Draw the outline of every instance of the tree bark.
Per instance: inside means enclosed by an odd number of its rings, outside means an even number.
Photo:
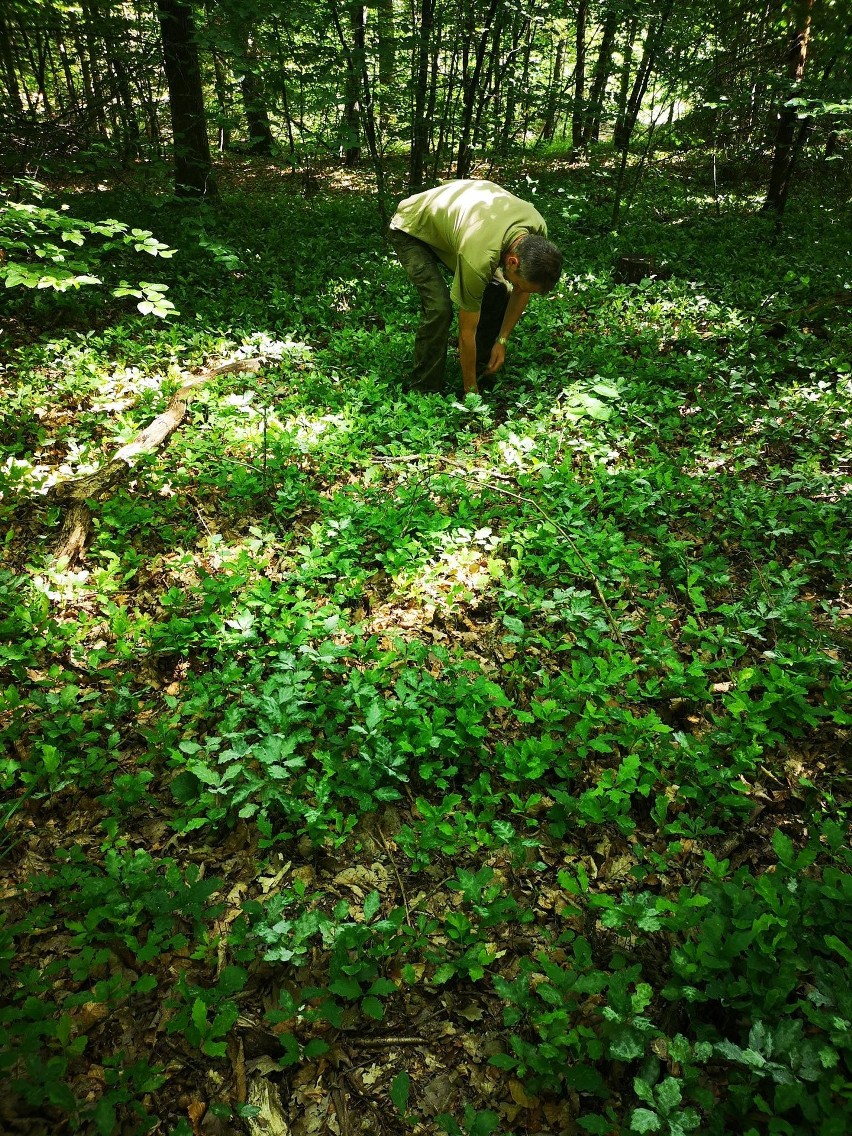
[[[491,0],[486,15],[483,30],[477,43],[472,73],[466,75],[464,87],[462,118],[456,165],[456,178],[466,178],[469,174],[472,160],[471,141],[474,114],[479,84],[487,46],[494,20],[500,0]]]
[[[797,107],[784,105],[779,112],[773,159],[766,198],[762,209],[775,211],[779,222],[784,210],[797,154],[801,146],[801,141],[797,141]],[[788,76],[791,81],[791,94],[804,78],[811,28],[811,19],[814,0],[799,0],[795,16],[794,33],[787,56]]]
[[[351,42],[351,46],[346,52],[346,98],[343,117],[346,136],[344,147],[344,158],[346,166],[357,166],[361,159],[360,130],[361,96],[362,77],[361,72],[364,54],[367,11],[366,7],[357,0],[348,7]]]
[[[564,65],[565,39],[559,38],[556,45],[556,49],[550,83],[546,98],[545,113],[540,136],[542,143],[548,144],[553,142],[555,131],[560,89],[562,84],[562,73]]]
[[[23,116],[24,110],[16,68],[15,55],[13,49],[9,25],[0,11],[0,64],[11,110],[16,115]]]
[[[411,194],[421,189],[428,155],[429,133],[429,122],[425,113],[429,83],[430,45],[434,24],[435,0],[420,0],[419,25],[415,39],[413,75],[414,81],[411,141],[408,187]]]
[[[612,58],[619,13],[614,5],[608,8],[604,22],[600,50],[596,61],[584,118],[582,144],[587,148],[590,142],[599,140],[601,120],[606,89],[612,66]]]
[[[576,27],[576,56],[574,78],[574,101],[572,113],[572,161],[578,158],[584,147],[584,121],[585,117],[584,106],[585,76],[586,44],[587,0],[579,0]]]
[[[175,191],[177,196],[200,198],[215,196],[217,191],[207,133],[202,86],[192,11],[186,0],[157,0],[162,42],[164,68],[168,87],[173,136]]]
[[[240,85],[249,133],[250,151],[256,155],[271,156],[274,146],[274,139],[271,128],[265,96],[263,80],[259,70],[257,53],[250,37],[246,41],[243,64],[243,73]]]
[[[377,0],[377,17],[376,24],[378,40],[379,88],[380,119],[383,125],[393,104],[392,88],[394,84],[396,67],[396,52],[393,0]]]
[[[614,135],[614,143],[617,149],[624,149],[628,146],[640,112],[642,103],[651,75],[656,64],[664,32],[674,7],[674,0],[665,0],[665,4],[656,24],[649,30],[642,58],[636,74],[630,96],[623,115],[616,124]]]

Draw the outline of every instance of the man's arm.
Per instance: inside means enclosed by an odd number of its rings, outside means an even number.
[[[460,309],[458,318],[459,326],[459,346],[460,362],[463,381],[464,393],[478,393],[478,388],[476,376],[476,333],[480,316],[479,310],[473,312]]]
[[[508,338],[515,325],[526,307],[531,293],[521,291],[516,287],[510,295],[499,334],[500,338]],[[495,341],[487,367],[484,372],[485,375],[492,375],[499,371],[505,362],[505,346]]]

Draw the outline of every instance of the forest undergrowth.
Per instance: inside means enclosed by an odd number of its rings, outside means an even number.
[[[383,236],[371,193],[339,172],[313,185],[246,161],[221,177],[221,201],[203,208],[175,205],[163,194],[67,187],[59,196],[79,218],[121,217],[177,251],[149,268],[148,297],[169,295],[175,314],[157,324],[101,290],[7,293],[2,365],[0,508],[7,533],[0,582],[2,852],[0,946],[0,1131],[12,1134],[437,1134],[687,1133],[845,1136],[852,1128],[852,916],[848,765],[852,719],[850,206],[842,185],[803,182],[779,236],[743,184],[714,193],[704,170],[675,166],[647,177],[612,234],[613,169],[554,164],[503,174],[504,185],[538,205],[567,261],[557,292],[531,301],[493,391],[461,401],[459,369],[446,396],[408,394],[403,380],[417,315],[412,293]],[[263,361],[258,372],[228,371],[197,386],[178,431],[92,508],[92,539],[74,563],[55,558],[65,511],[57,487],[95,470],[160,414],[187,375],[236,359]],[[653,258],[650,277],[619,284],[612,266],[626,253]],[[114,285],[130,271],[115,253]]]

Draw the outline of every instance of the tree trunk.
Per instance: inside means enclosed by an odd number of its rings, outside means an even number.
[[[87,58],[92,97],[89,109],[96,121],[98,134],[105,138],[109,136],[109,126],[107,118],[107,98],[104,81],[103,48],[98,39],[98,12],[89,3],[84,3],[80,6],[83,17],[81,26],[83,45],[81,56]]]
[[[13,114],[23,116],[24,112],[24,106],[21,96],[15,62],[15,55],[13,50],[10,29],[1,11],[0,13],[0,66],[8,98],[8,104]]]
[[[655,26],[649,30],[643,54],[623,117],[617,122],[614,135],[614,142],[617,149],[627,149],[640,112],[643,99],[660,50],[663,35],[674,6],[674,0],[667,0]]]
[[[612,58],[619,13],[615,6],[611,6],[606,12],[600,49],[594,70],[591,89],[587,103],[584,121],[582,142],[584,149],[592,141],[598,142],[606,89],[612,66]]]
[[[546,98],[544,120],[542,126],[540,137],[542,143],[548,144],[553,142],[556,126],[556,121],[564,62],[565,40],[559,37],[556,46],[556,52],[549,87]]]
[[[587,0],[579,0],[578,5],[576,31],[576,57],[574,79],[574,101],[572,113],[572,146],[571,161],[577,160],[584,146],[584,103],[586,47],[585,43],[587,14]]]
[[[346,62],[347,72],[357,77],[359,83],[358,102],[360,122],[363,127],[376,179],[377,201],[382,224],[386,227],[388,221],[385,197],[385,177],[376,125],[375,110],[366,56],[365,33],[366,29],[366,7],[355,3],[350,11],[353,15],[360,11],[360,16],[353,20],[354,46],[350,47],[344,34],[336,1],[331,7],[335,26]]]
[[[457,71],[459,63],[458,45],[454,45],[450,58],[450,62],[446,80],[445,89],[437,139],[434,146],[431,174],[433,180],[437,179],[443,162],[445,150],[453,150],[447,140],[451,138],[454,100],[457,83]],[[433,59],[433,86],[437,98],[437,82],[439,63],[438,43],[440,43],[444,30],[443,25],[439,25],[439,34]]]
[[[216,195],[216,188],[207,133],[201,77],[191,8],[185,0],[157,0],[162,40],[164,68],[168,87],[173,136],[175,191],[177,196],[202,198]]]
[[[379,89],[380,120],[384,124],[388,116],[389,108],[393,105],[392,92],[395,78],[396,60],[396,50],[393,0],[377,0],[377,14],[376,25],[378,41]]]
[[[515,131],[515,118],[517,109],[519,88],[526,91],[525,85],[514,82],[514,71],[517,57],[522,55],[529,41],[531,30],[534,32],[531,15],[527,12],[516,12],[513,26],[511,47],[502,64],[499,86],[500,92],[505,91],[499,111],[502,120],[499,134],[494,147],[495,157],[505,157],[509,154]],[[510,72],[513,81],[504,85],[502,79],[505,72]],[[554,65],[554,71],[560,70],[558,61]]]
[[[243,73],[240,85],[249,133],[251,153],[270,157],[273,151],[274,143],[265,97],[263,80],[259,70],[257,53],[250,35],[246,40],[243,63]]]
[[[779,112],[774,152],[767,193],[762,209],[775,211],[779,221],[783,215],[797,153],[800,147],[796,140],[797,107],[784,105]],[[791,81],[791,94],[801,82],[804,76],[811,29],[811,17],[814,0],[799,0],[795,14],[794,33],[787,57],[788,75]]]
[[[490,2],[483,29],[476,47],[473,70],[465,79],[462,120],[457,154],[456,177],[465,179],[469,174],[472,160],[471,143],[472,126],[478,88],[488,42],[496,13],[500,0],[490,0]]]
[[[435,0],[420,0],[419,26],[415,38],[413,68],[414,90],[408,187],[411,194],[422,188],[428,152],[430,119],[425,113],[429,83],[430,42],[432,37],[435,9]]]
[[[361,159],[360,129],[361,93],[361,66],[364,52],[367,8],[356,0],[349,6],[349,24],[352,47],[346,51],[346,95],[343,120],[345,133],[344,150],[344,158],[346,166],[357,166]]]
[[[473,147],[485,146],[485,139],[483,135],[483,120],[488,103],[492,104],[492,115],[497,86],[499,81],[501,41],[503,37],[506,8],[502,7],[498,9],[494,24],[492,42],[487,68],[484,78],[480,83],[480,87],[472,131]]]
[[[629,25],[622,54],[623,58],[619,83],[619,89],[613,135],[613,140],[616,145],[619,132],[619,125],[624,122],[627,113],[628,95],[630,87],[630,75],[632,62],[636,51],[636,41],[639,27],[638,16],[633,15]]]

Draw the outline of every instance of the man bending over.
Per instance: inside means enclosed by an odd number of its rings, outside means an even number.
[[[503,366],[507,341],[531,294],[549,293],[561,276],[562,254],[546,237],[546,223],[534,207],[494,183],[477,180],[455,180],[402,200],[391,222],[389,239],[421,299],[421,321],[416,335],[411,385],[415,390],[442,391],[453,305],[459,307],[459,349],[464,392],[478,392],[477,375],[492,376]],[[454,274],[450,289],[443,276],[443,268]]]

